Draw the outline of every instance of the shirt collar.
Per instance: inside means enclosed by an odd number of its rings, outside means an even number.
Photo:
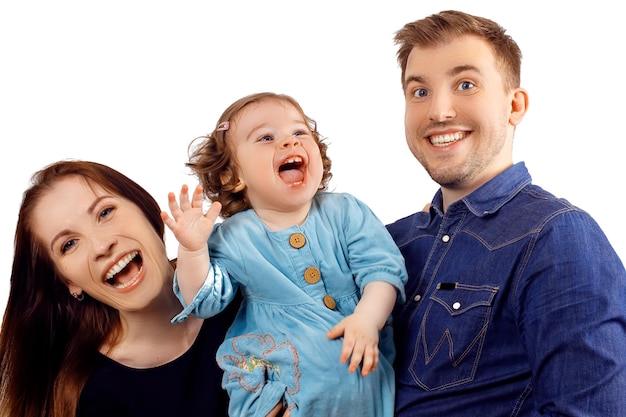
[[[467,209],[477,216],[481,217],[494,213],[522,190],[526,186],[531,183],[532,179],[524,163],[525,162],[518,162],[495,177],[464,198],[451,204],[448,208],[448,213],[452,214],[457,211]],[[439,215],[443,215],[443,199],[441,189],[439,189],[435,195],[431,204],[433,208]]]

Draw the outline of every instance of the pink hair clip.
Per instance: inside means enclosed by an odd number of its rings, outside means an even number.
[[[216,129],[216,131],[227,131],[229,128],[229,121],[225,121],[225,122],[220,123]]]

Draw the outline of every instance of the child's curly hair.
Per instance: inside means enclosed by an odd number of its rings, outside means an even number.
[[[236,101],[225,110],[217,122],[215,130],[209,135],[196,138],[189,146],[190,155],[189,160],[186,164],[197,176],[204,190],[204,194],[212,201],[219,201],[222,205],[221,216],[225,219],[241,211],[252,208],[246,196],[245,190],[235,191],[238,184],[238,169],[234,147],[227,142],[228,130],[217,128],[224,123],[231,121],[247,105],[269,99],[275,99],[284,101],[292,105],[300,112],[307,123],[319,147],[323,166],[323,174],[319,190],[326,190],[332,176],[331,170],[331,161],[327,154],[327,145],[317,130],[317,125],[315,121],[307,116],[297,101],[288,95],[269,92],[261,92],[244,97]]]

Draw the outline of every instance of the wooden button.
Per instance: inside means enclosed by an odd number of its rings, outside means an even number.
[[[306,243],[306,239],[304,235],[301,233],[294,233],[290,236],[289,240],[290,244],[293,248],[299,249],[303,247]]]
[[[304,274],[304,278],[306,282],[310,284],[314,284],[318,282],[320,280],[321,274],[318,268],[314,267],[310,267],[305,270]]]
[[[333,297],[329,295],[325,295],[323,298],[323,301],[326,307],[332,310],[334,310],[336,306],[336,302]]]

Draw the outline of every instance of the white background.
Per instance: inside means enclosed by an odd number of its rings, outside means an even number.
[[[431,199],[436,187],[405,146],[403,124],[404,106],[392,35],[406,23],[445,9],[458,9],[490,18],[505,26],[523,50],[522,84],[530,93],[530,111],[517,130],[514,148],[515,162],[525,160],[535,183],[589,211],[603,228],[622,259],[626,259],[626,229],[623,212],[624,150],[624,23],[619,2],[599,0],[593,2],[421,1],[350,2],[332,1],[161,1],[155,0],[57,1],[0,0],[0,116],[2,203],[0,207],[0,308],[7,303],[13,248],[13,238],[21,196],[33,172],[54,161],[68,158],[93,160],[110,165],[143,185],[165,209],[167,191],[177,191],[182,183],[196,184],[184,166],[190,140],[211,131],[224,108],[239,97],[262,90],[291,94],[317,122],[321,133],[328,138],[334,173],[331,188],[352,193],[370,205],[385,224],[418,210]],[[175,239],[167,232],[168,253],[175,257]]]

